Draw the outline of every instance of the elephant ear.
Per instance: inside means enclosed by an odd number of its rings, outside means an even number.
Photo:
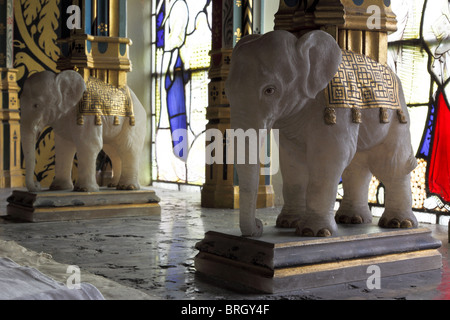
[[[77,104],[81,99],[86,89],[86,86],[83,77],[78,73],[74,71],[70,70],[66,70],[59,73],[56,77],[55,82],[57,91],[60,95],[60,100],[59,107],[60,111],[64,113],[69,110]]]
[[[235,49],[237,49],[242,46],[246,44],[250,43],[260,38],[263,35],[257,34],[250,34],[245,36],[240,40],[238,42],[235,47]]]
[[[309,98],[315,98],[318,93],[325,88],[337,72],[342,59],[342,53],[340,48],[334,38],[324,31],[317,30],[306,34],[297,40],[296,49],[299,56],[299,62],[301,65],[301,69],[305,70],[307,74],[302,74],[302,79],[301,79],[304,92]]]

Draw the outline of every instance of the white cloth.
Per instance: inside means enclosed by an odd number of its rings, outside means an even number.
[[[36,269],[19,265],[10,259],[0,257],[0,300],[104,300],[103,295],[93,285],[86,283],[81,283],[79,289],[70,289],[63,284],[54,280],[43,274]]]

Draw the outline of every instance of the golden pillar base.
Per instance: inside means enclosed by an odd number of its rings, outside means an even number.
[[[201,206],[207,208],[224,208],[235,209],[239,208],[239,187],[237,186],[228,185],[208,184],[204,184],[202,189],[201,198]]]
[[[209,184],[204,184],[202,189],[201,202],[201,207],[212,208],[222,208],[239,209],[239,186],[233,186]],[[272,207],[274,206],[274,191],[272,185],[260,185],[258,188],[258,193],[256,207],[258,209]]]
[[[257,205],[255,206],[259,209],[260,208],[264,208],[273,207],[274,205],[274,190],[272,185],[261,185],[260,183],[258,190]]]

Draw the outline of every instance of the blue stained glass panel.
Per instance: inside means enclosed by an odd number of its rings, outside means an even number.
[[[430,107],[427,125],[426,126],[422,142],[417,157],[426,158],[430,155],[430,145],[432,136],[434,119],[435,117],[435,109],[434,104],[431,104]]]
[[[208,72],[210,64],[209,53],[212,41],[211,30],[212,2],[208,0],[159,0],[153,4],[152,20],[154,32],[153,36],[152,109],[153,130],[152,135],[152,177],[154,181],[174,182],[200,185],[204,184],[205,166],[205,152],[206,108],[208,104]]]
[[[157,14],[156,21],[156,39],[157,37],[156,43],[156,47],[159,48],[163,48],[164,46],[164,31],[163,24],[165,12],[165,6],[163,3],[160,10]],[[164,0],[160,0],[162,1]]]

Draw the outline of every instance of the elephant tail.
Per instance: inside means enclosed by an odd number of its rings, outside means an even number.
[[[407,172],[405,173],[408,174],[416,168],[418,164],[417,161],[411,146],[411,152],[406,164],[405,168]]]
[[[370,151],[369,164],[370,162],[370,169],[380,180],[390,179],[396,176],[402,176],[410,174],[418,165],[417,160],[412,149],[412,146],[407,149],[407,146],[401,146],[396,149],[382,144]]]

